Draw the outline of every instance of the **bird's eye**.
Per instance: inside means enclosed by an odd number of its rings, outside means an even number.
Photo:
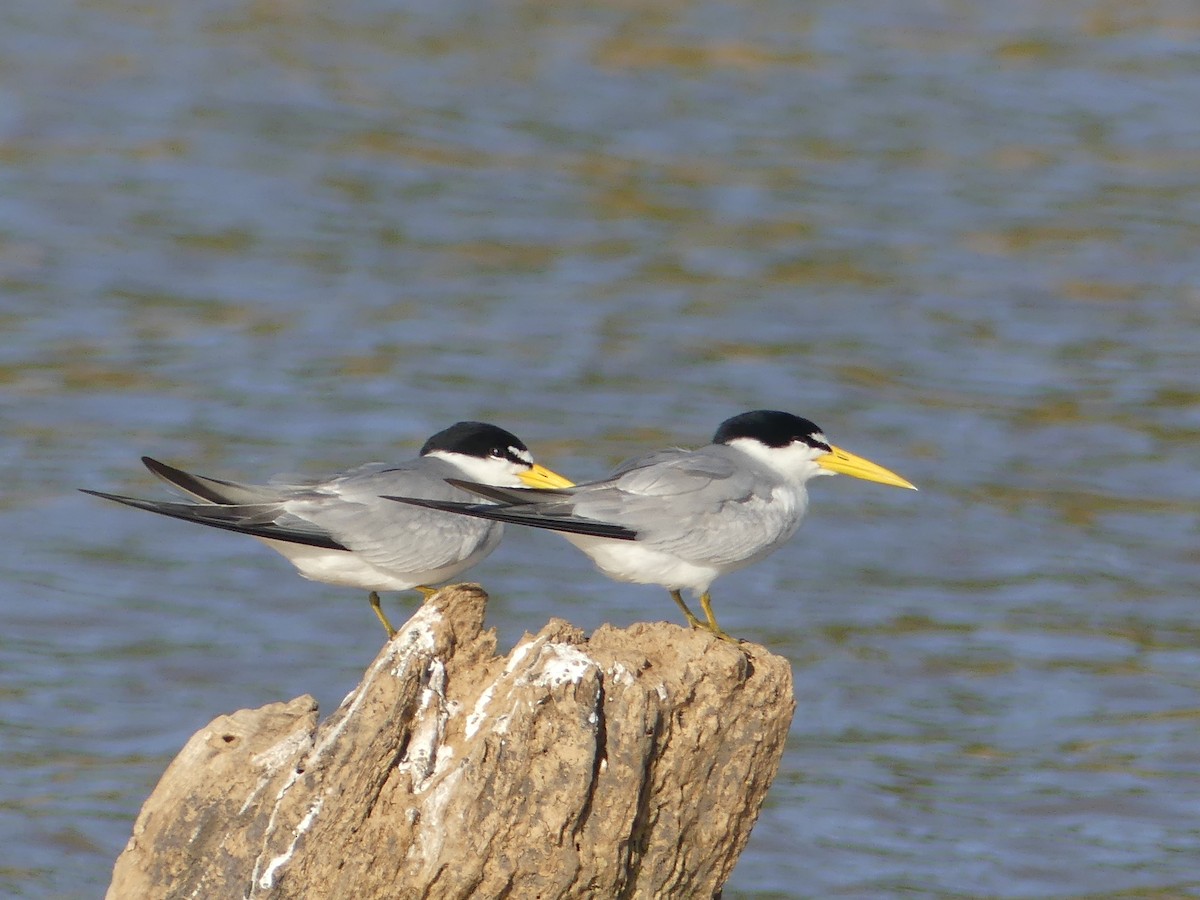
[[[793,439],[792,444],[805,446],[817,450],[829,452],[830,448],[827,443],[813,436],[804,435]]]
[[[499,449],[492,449],[489,454],[490,457],[496,459],[502,459],[506,458],[505,452]]]

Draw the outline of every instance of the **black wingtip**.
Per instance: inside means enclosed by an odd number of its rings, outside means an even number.
[[[142,456],[141,461],[146,468],[153,473],[161,477],[166,477],[171,474],[180,471],[168,465],[149,456]]]
[[[213,504],[228,504],[232,502],[230,497],[213,486],[222,485],[235,486],[230,483],[194,475],[181,469],[176,468],[147,456],[142,456],[141,460],[148,470],[178,491]]]
[[[252,505],[217,505],[164,502],[146,500],[87,489],[78,489],[82,492],[131,507],[175,519],[240,534],[331,550],[348,551],[347,547],[326,534],[304,534],[279,526],[272,522],[262,522],[239,520],[238,516],[243,513],[254,514],[259,508]]]
[[[79,488],[80,492],[135,508],[161,513],[167,515],[173,514],[158,507],[162,506],[169,508],[170,504],[160,504],[152,501],[90,489]]]
[[[155,502],[132,497],[88,489],[78,489],[84,493],[133,508],[157,513],[175,518],[185,518],[179,514],[170,511],[170,504],[160,504]]]
[[[89,489],[79,488],[78,490],[83,493],[104,499],[123,503],[133,499],[100,491]]]
[[[630,541],[638,539],[638,532],[614,524],[583,519],[556,518],[539,515],[533,512],[525,511],[522,504],[501,505],[491,504],[477,504],[380,495],[385,499],[431,509],[565,533]]]

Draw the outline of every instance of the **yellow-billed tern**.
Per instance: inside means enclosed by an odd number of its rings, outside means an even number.
[[[815,423],[782,411],[758,410],[732,417],[719,426],[711,444],[695,450],[667,449],[625,462],[605,479],[558,489],[511,489],[451,478],[451,482],[499,505],[393,495],[386,498],[418,506],[557,531],[591,558],[600,570],[615,580],[661,585],[668,589],[692,627],[704,627],[722,639],[730,639],[714,618],[709,589],[715,578],[763,559],[793,536],[808,507],[806,483],[815,476],[839,474],[915,490],[914,485],[887,469],[832,445]],[[682,599],[683,588],[698,594],[707,622],[700,622]]]
[[[429,596],[432,585],[451,579],[486,558],[502,540],[502,524],[430,510],[420,510],[384,501],[380,495],[396,493],[434,500],[461,499],[466,495],[447,481],[455,478],[496,487],[567,487],[573,483],[535,463],[526,445],[507,430],[481,422],[460,422],[430,437],[416,459],[394,464],[372,463],[320,480],[245,484],[193,475],[144,456],[141,460],[151,472],[196,502],[159,502],[89,490],[85,493],[182,520],[251,535],[287,558],[305,579],[369,590],[371,606],[390,635],[395,632],[379,605],[378,591],[416,589]]]

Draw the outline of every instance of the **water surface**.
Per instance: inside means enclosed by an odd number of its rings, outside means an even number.
[[[647,448],[704,443],[724,417],[756,407],[786,408],[820,422],[832,439],[913,479],[919,495],[837,478],[815,484],[812,516],[789,548],[715,586],[723,626],[792,660],[799,707],[781,772],[726,897],[1171,897],[1199,895],[1200,477],[1200,256],[1200,19],[1190,2],[1013,4],[709,2],[642,7],[620,4],[306,2],[58,3],[12,0],[0,14],[0,422],[2,550],[0,890],[26,897],[98,896],[144,798],[187,736],[219,714],[312,692],[331,711],[378,649],[382,635],[359,594],[307,582],[254,542],[121,509],[74,492],[79,486],[158,495],[137,459],[143,452],[213,475],[252,478],[410,456],[430,433],[459,418],[490,419],[520,434],[545,463],[581,481]],[[475,574],[488,587],[503,648],[557,614],[586,629],[678,614],[661,590],[610,583],[550,534],[515,533]]]

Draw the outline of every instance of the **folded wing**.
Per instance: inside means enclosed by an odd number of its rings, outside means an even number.
[[[286,515],[278,502],[254,504],[218,504],[210,502],[205,504],[159,502],[85,489],[80,489],[85,493],[169,517],[253,536],[335,550],[348,549],[327,532],[311,523],[289,516],[282,522],[277,520]]]
[[[244,484],[196,475],[168,465],[144,455],[141,460],[150,472],[181,493],[211,504],[249,504],[266,503],[279,500],[278,492],[269,487]]]

